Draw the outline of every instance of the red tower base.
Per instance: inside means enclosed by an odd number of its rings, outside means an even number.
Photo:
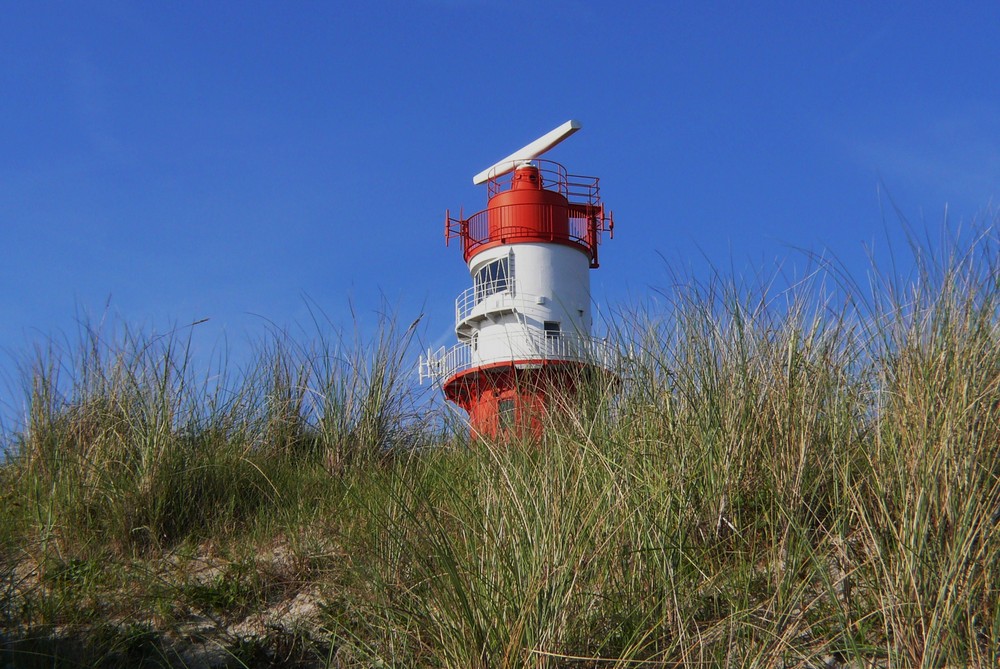
[[[582,377],[595,368],[590,365],[575,362],[546,360],[505,362],[466,370],[448,379],[444,385],[445,397],[468,412],[472,437],[497,437],[502,435],[542,437],[548,413],[559,400],[568,398],[574,394]]]

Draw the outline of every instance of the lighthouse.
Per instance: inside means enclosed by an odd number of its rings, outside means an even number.
[[[445,215],[445,243],[459,242],[472,284],[455,299],[455,332],[458,342],[452,347],[427,352],[420,360],[419,378],[440,381],[446,398],[467,411],[473,436],[497,436],[501,434],[540,435],[545,415],[552,410],[553,403],[572,396],[582,376],[610,365],[611,353],[605,342],[591,336],[593,317],[590,289],[590,271],[598,267],[598,249],[603,232],[613,232],[613,218],[601,202],[598,178],[568,174],[562,165],[539,157],[582,127],[572,119],[473,177],[474,184],[488,186],[488,208],[468,217]]]

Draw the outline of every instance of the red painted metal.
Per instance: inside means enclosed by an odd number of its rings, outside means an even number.
[[[613,232],[613,219],[600,200],[598,178],[567,175],[564,166],[549,161],[535,160],[534,164],[520,167],[512,172],[488,180],[490,196],[487,209],[468,217],[453,218],[446,211],[446,243],[453,237],[461,240],[465,262],[486,249],[507,244],[540,242],[564,244],[577,248],[588,256],[592,268],[599,267],[598,250],[602,232]]]
[[[562,361],[515,361],[495,364],[465,371],[450,378],[443,386],[446,398],[468,412],[472,437],[498,437],[502,432],[520,436],[541,438],[553,397],[571,395],[581,377],[591,367],[583,363]],[[504,425],[501,403],[506,400],[512,401],[514,413],[509,424]]]

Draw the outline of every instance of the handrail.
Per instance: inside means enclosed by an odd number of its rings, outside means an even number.
[[[478,305],[495,295],[515,296],[515,283],[513,278],[503,278],[467,288],[455,299],[456,323],[463,321],[473,312]]]
[[[560,193],[572,203],[595,206],[600,203],[599,192],[599,178],[580,175],[572,175],[567,173],[565,167],[559,163],[553,161],[541,159],[532,159],[530,163],[537,168],[542,181],[543,188]],[[488,181],[488,197],[492,199],[496,195],[512,189],[516,170],[512,170],[500,175],[490,177]]]
[[[568,229],[559,229],[550,221],[540,229],[520,227],[507,222],[518,220],[511,207],[525,206],[532,207],[534,215],[538,215],[539,204],[511,204],[491,207],[466,218],[462,212],[457,218],[446,212],[445,223],[446,244],[453,238],[461,239],[464,256],[467,262],[482,246],[510,239],[534,237],[548,235],[548,241],[573,244],[581,247],[588,254],[592,268],[598,267],[598,248],[601,232],[613,232],[613,220],[600,201],[599,178],[568,174],[561,164],[546,160],[536,159],[531,161],[538,169],[546,189],[563,195],[567,201]],[[489,199],[512,188],[514,173],[510,172],[499,176],[491,177],[488,182]],[[548,203],[550,217],[554,209],[563,209],[558,205]],[[489,219],[494,216],[492,227]]]
[[[510,336],[500,335],[479,338],[478,345],[480,349],[494,340],[519,340],[518,346],[512,347],[511,354],[473,360],[471,344],[459,343],[447,349],[442,347],[436,352],[429,350],[419,360],[419,376],[421,383],[426,379],[443,381],[475,367],[515,361],[560,361],[577,362],[609,368],[614,367],[619,357],[614,347],[604,340],[590,336],[565,333],[556,335],[535,331]],[[527,342],[520,339],[524,334],[528,335]]]
[[[602,232],[610,231],[609,220],[602,206],[571,204],[567,209],[568,226],[562,231],[552,223],[542,228],[521,226],[511,223],[518,220],[516,208],[528,207],[537,210],[537,205],[516,203],[493,207],[480,211],[465,219],[448,218],[446,234],[448,239],[455,237],[461,238],[464,256],[467,260],[481,247],[487,244],[518,238],[538,238],[540,233],[549,241],[579,245],[589,255],[593,267],[597,266],[597,251]]]

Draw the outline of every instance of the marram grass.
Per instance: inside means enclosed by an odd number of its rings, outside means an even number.
[[[90,332],[74,350],[44,349],[23,368],[24,428],[7,435],[0,520],[0,617],[9,660],[51,663],[184,665],[192,620],[211,618],[216,626],[197,633],[224,646],[230,666],[625,667],[649,666],[916,667],[997,666],[1000,640],[1000,251],[995,230],[986,230],[966,248],[916,249],[912,277],[881,277],[870,290],[833,271],[827,295],[819,278],[777,295],[724,280],[681,284],[665,307],[633,309],[614,320],[623,360],[615,374],[580,378],[581,394],[563,400],[543,438],[469,442],[461,426],[448,437],[427,427],[442,422],[421,408],[410,383],[414,332],[387,323],[376,339],[348,344],[337,338],[301,345],[282,335],[259,347],[258,363],[238,374],[222,369],[199,377],[184,338]],[[241,633],[261,610],[282,610],[285,622],[251,635]]]

